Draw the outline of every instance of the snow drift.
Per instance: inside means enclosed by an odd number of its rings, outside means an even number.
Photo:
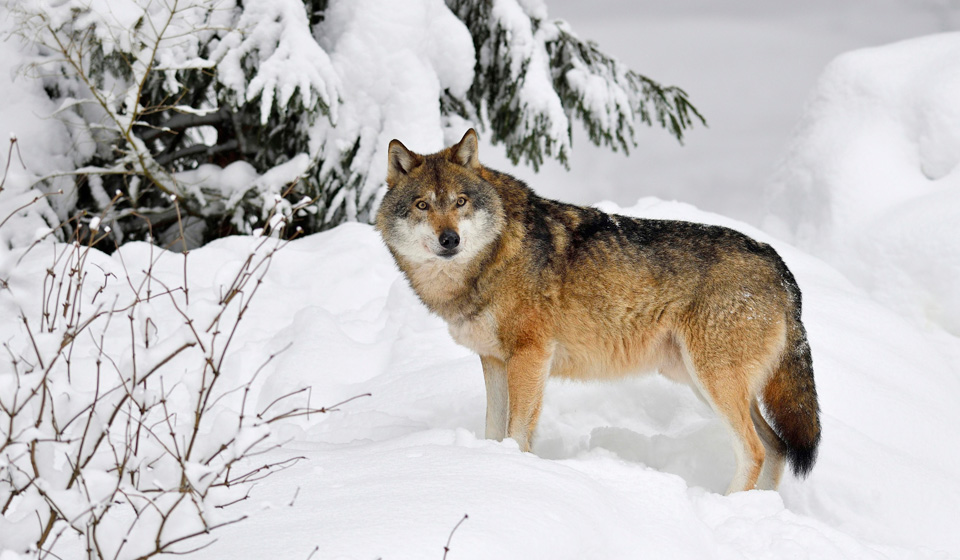
[[[237,363],[260,364],[280,349],[291,346],[265,365],[251,398],[262,407],[279,396],[312,385],[312,402],[330,404],[369,391],[373,396],[344,405],[339,413],[302,418],[279,435],[289,441],[276,460],[296,455],[307,459],[260,482],[249,499],[231,507],[252,515],[247,521],[212,533],[219,540],[203,552],[205,558],[306,557],[318,546],[317,558],[437,558],[450,531],[464,513],[470,516],[453,536],[451,558],[761,558],[806,557],[913,558],[960,554],[960,536],[955,531],[955,504],[960,501],[959,434],[943,427],[960,425],[960,383],[955,374],[960,344],[948,335],[930,337],[883,308],[825,264],[743,224],[679,204],[647,199],[625,213],[650,217],[693,220],[731,226],[774,244],[794,272],[804,293],[804,321],[808,328],[823,411],[824,436],[819,462],[805,482],[787,476],[779,493],[755,491],[727,497],[719,496],[735,465],[723,424],[688,389],[652,375],[614,383],[549,383],[534,454],[520,454],[514,443],[483,441],[484,391],[479,359],[452,342],[442,321],[424,311],[371,227],[352,223],[292,243],[278,254],[236,335]],[[227,238],[191,252],[191,297],[216,299],[218,279],[227,278],[252,249],[255,238]],[[181,258],[172,254],[154,264],[155,274],[172,278],[183,274]],[[17,270],[21,293],[45,272],[42,259],[33,259],[33,268]],[[127,269],[137,270],[149,263],[148,251],[124,250]],[[107,270],[118,268],[116,257],[91,257]]]
[[[320,546],[321,556],[423,558],[438,550],[462,513],[471,515],[454,538],[455,558],[782,557],[803,552],[810,557],[916,557],[939,549],[960,555],[953,508],[960,499],[957,453],[960,435],[942,427],[960,425],[960,411],[954,405],[960,386],[954,370],[960,347],[953,338],[930,339],[872,301],[826,265],[741,223],[678,204],[646,199],[626,214],[720,223],[774,243],[796,275],[805,295],[804,321],[808,326],[824,416],[824,438],[818,465],[806,482],[787,477],[780,494],[759,491],[726,498],[719,496],[735,467],[723,425],[689,390],[654,376],[607,384],[550,383],[534,455],[519,453],[512,444],[483,441],[483,382],[478,358],[452,342],[442,321],[427,314],[392,263],[374,231],[354,224],[293,244],[279,260],[254,322],[273,347],[294,342],[268,378],[272,393],[281,394],[307,383],[329,403],[369,390],[374,395],[302,429],[292,447],[313,460],[266,481],[260,498],[274,504],[252,521],[263,534],[283,535],[282,542],[248,537],[249,529],[230,529],[208,554],[213,558],[277,554],[293,558]]]
[[[960,238],[955,229],[960,216],[960,33],[949,33],[851,52],[838,57],[823,72],[808,102],[784,160],[768,190],[772,218],[767,221],[766,228],[822,256],[883,301],[913,316],[940,324],[955,334],[960,334],[960,290],[956,290],[960,269]]]
[[[451,558],[851,558],[913,558],[960,554],[954,505],[960,501],[959,434],[944,427],[960,424],[960,384],[955,371],[960,345],[955,338],[921,333],[898,315],[883,308],[826,264],[744,224],[681,204],[645,199],[624,213],[646,217],[700,221],[733,227],[774,245],[794,272],[804,293],[804,321],[808,328],[823,413],[824,436],[819,462],[805,482],[787,475],[779,493],[755,491],[727,497],[720,496],[734,469],[734,459],[723,423],[687,389],[655,375],[611,383],[549,382],[534,454],[519,454],[514,443],[483,441],[484,390],[479,358],[452,342],[443,322],[427,313],[391,261],[376,233],[367,226],[349,225],[299,241],[277,255],[273,276],[266,281],[254,323],[263,347],[293,346],[270,370],[264,400],[311,383],[315,397],[331,403],[369,390],[373,396],[347,405],[341,412],[305,424],[294,435],[289,451],[311,459],[265,481],[254,493],[257,502],[250,525],[224,529],[221,539],[205,553],[211,558],[278,556],[303,558],[317,547],[319,558],[438,558],[452,528],[465,513],[470,516],[453,536]],[[220,258],[216,246],[202,249],[208,261]]]

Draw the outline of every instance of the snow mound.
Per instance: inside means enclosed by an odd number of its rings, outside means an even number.
[[[256,332],[241,333],[265,349],[293,345],[268,371],[261,402],[311,384],[315,402],[331,403],[368,391],[373,396],[349,403],[339,412],[306,422],[291,432],[290,452],[310,459],[263,481],[250,508],[255,532],[244,525],[223,529],[220,540],[204,552],[207,558],[305,557],[318,547],[321,558],[437,558],[452,528],[465,513],[470,515],[452,538],[450,558],[820,558],[933,558],[960,555],[960,536],[953,530],[955,505],[960,500],[959,435],[942,427],[960,424],[960,379],[956,374],[960,343],[950,336],[931,337],[873,301],[828,265],[735,220],[702,212],[688,205],[647,198],[626,211],[606,202],[603,209],[648,217],[708,222],[734,227],[774,245],[795,273],[804,294],[804,320],[808,328],[823,412],[824,437],[819,462],[805,482],[787,476],[779,493],[755,491],[728,497],[720,496],[734,471],[734,457],[722,422],[686,388],[654,375],[610,383],[549,382],[534,454],[520,454],[515,443],[483,441],[484,387],[478,358],[451,341],[444,324],[425,310],[395,267],[373,229],[352,223],[296,242],[278,256],[252,311]],[[217,243],[196,251],[197,259],[219,268],[223,260]],[[230,238],[224,246],[244,243]]]
[[[329,413],[298,417],[276,427],[284,448],[270,452],[271,463],[303,458],[257,483],[247,498],[228,508],[231,516],[250,515],[246,521],[214,531],[203,558],[437,558],[458,520],[469,515],[452,538],[450,559],[715,558],[939,558],[960,556],[960,535],[956,531],[956,504],[960,502],[960,432],[943,428],[960,424],[959,340],[942,333],[926,333],[876,303],[830,266],[740,222],[699,211],[692,206],[649,198],[626,210],[605,202],[606,210],[647,217],[708,222],[736,228],[774,245],[794,272],[804,295],[803,317],[812,347],[824,434],[819,460],[808,480],[786,476],[779,493],[760,491],[720,496],[734,472],[733,450],[722,422],[687,388],[655,375],[607,383],[549,382],[534,453],[520,453],[515,442],[484,441],[484,385],[479,358],[453,342],[444,323],[426,311],[397,269],[377,233],[368,225],[349,224],[292,242],[277,254],[238,328],[224,366],[233,385],[257,376],[248,398],[260,410],[308,386],[312,406],[331,405],[369,392]],[[252,236],[220,239],[189,253],[190,307],[200,314],[214,308],[224,288],[259,241]],[[172,285],[186,274],[182,255],[133,242],[111,256],[93,251],[89,261],[106,276],[153,267],[153,275]],[[17,266],[10,284],[21,306],[41,301],[48,258],[39,249]],[[13,538],[17,523],[33,523],[33,518],[0,519],[0,545],[24,545]],[[60,557],[80,557],[84,543],[68,533],[56,545]],[[27,346],[17,321],[0,322],[0,339]],[[154,308],[156,335],[169,336],[176,320]],[[181,363],[161,372],[172,384],[190,374]],[[0,254],[0,273],[12,274],[17,252]],[[119,326],[111,348],[129,337],[126,325]]]
[[[820,254],[886,303],[913,316],[940,324],[955,334],[960,333],[960,293],[955,283],[960,274],[960,238],[954,228],[960,217],[960,33],[946,33],[848,53],[835,59],[823,72],[809,100],[786,155],[768,190],[771,216],[765,228],[783,236],[792,236],[799,245]]]

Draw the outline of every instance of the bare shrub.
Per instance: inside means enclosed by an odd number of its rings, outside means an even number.
[[[5,546],[28,558],[76,556],[80,549],[90,559],[148,558],[161,553],[182,553],[197,550],[212,542],[211,531],[245,519],[229,507],[248,497],[250,484],[300,459],[270,453],[282,444],[273,427],[282,420],[332,409],[309,407],[308,390],[295,391],[257,409],[253,395],[259,375],[276,353],[244,374],[231,370],[229,356],[237,343],[237,332],[275,256],[287,243],[282,215],[271,216],[246,255],[215,289],[215,296],[198,297],[189,290],[188,251],[174,252],[142,243],[137,263],[125,261],[126,247],[111,258],[93,248],[111,233],[99,216],[86,216],[61,225],[74,231],[72,243],[39,242],[25,250],[0,252],[0,308],[7,318],[0,343],[0,525],[7,536]]]

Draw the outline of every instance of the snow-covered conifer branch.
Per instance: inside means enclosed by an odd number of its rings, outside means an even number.
[[[229,234],[255,234],[267,227],[276,196],[288,193],[276,208],[288,224],[311,234],[346,221],[370,221],[383,186],[385,150],[390,139],[402,135],[427,147],[441,148],[444,135],[473,125],[489,132],[493,143],[503,144],[510,159],[537,167],[550,157],[568,163],[573,122],[580,119],[593,142],[624,152],[635,145],[637,123],[658,124],[679,139],[701,116],[682,89],[662,85],[625,67],[579,37],[563,21],[549,20],[542,0],[461,0],[358,3],[350,0],[92,0],[64,0],[54,5],[18,4],[19,34],[35,49],[30,75],[41,80],[57,108],[51,115],[68,123],[74,144],[83,148],[71,169],[45,170],[42,189],[65,184],[67,195],[50,201],[58,219],[45,218],[51,227],[79,211],[93,215],[112,208],[102,219],[113,231],[99,246],[105,250],[134,239],[166,244],[182,238],[185,250]],[[112,191],[125,193],[119,204],[109,205]],[[57,230],[62,241],[70,232]]]
[[[538,169],[546,157],[555,157],[564,164],[568,162],[573,118],[581,119],[593,143],[627,151],[636,144],[635,125],[639,121],[649,125],[655,121],[681,141],[685,130],[694,124],[694,117],[705,125],[705,120],[692,104],[683,90],[674,86],[665,87],[629,69],[598,49],[594,42],[580,40],[563,20],[547,20],[543,3],[512,0],[447,0],[448,5],[470,30],[477,53],[474,81],[465,99],[447,101],[448,105],[466,118],[482,123],[488,120],[493,142],[505,144],[508,156],[516,163],[524,161]]]

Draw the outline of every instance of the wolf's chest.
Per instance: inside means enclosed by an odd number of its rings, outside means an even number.
[[[498,333],[498,324],[492,313],[485,312],[470,320],[452,321],[448,322],[448,329],[453,339],[459,344],[472,350],[482,356],[492,356],[504,359]]]

